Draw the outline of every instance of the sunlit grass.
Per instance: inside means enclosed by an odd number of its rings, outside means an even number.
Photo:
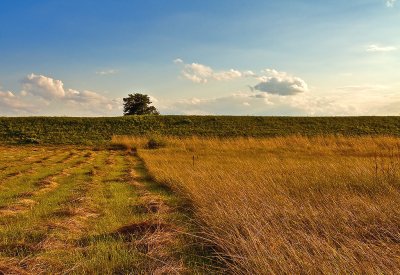
[[[138,154],[143,158],[152,176],[158,181],[168,185],[192,202],[196,219],[202,226],[201,235],[217,247],[220,257],[232,272],[252,274],[277,273],[349,273],[390,274],[400,269],[400,152],[400,139],[391,137],[311,137],[292,136],[265,139],[243,138],[234,139],[192,138],[165,138],[166,147],[155,150],[142,149],[147,139],[139,138],[115,137],[114,142],[133,148],[139,148]]]

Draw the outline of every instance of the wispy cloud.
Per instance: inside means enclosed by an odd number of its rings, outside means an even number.
[[[375,92],[380,91],[389,90],[390,88],[384,85],[375,85],[365,84],[363,85],[352,85],[340,87],[336,88],[336,89],[340,91],[353,92]]]
[[[394,6],[396,2],[396,0],[386,0],[386,6],[389,7],[394,7]]]
[[[118,71],[114,69],[109,69],[111,70],[97,71],[96,74],[99,75],[103,75],[101,76],[108,75],[116,74]]]
[[[371,44],[366,47],[366,51],[369,52],[387,52],[396,51],[398,48],[394,46],[384,46],[375,44]]]
[[[180,58],[178,58],[173,61],[175,64],[183,64],[184,63],[182,59]]]

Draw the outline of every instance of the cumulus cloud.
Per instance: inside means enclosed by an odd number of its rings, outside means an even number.
[[[62,81],[51,78],[46,76],[40,75],[36,75],[32,73],[26,77],[23,81],[23,91],[32,95],[41,97],[48,100],[55,98],[61,98],[65,96],[65,92],[63,86],[64,85]]]
[[[212,68],[201,64],[195,63],[191,63],[193,64],[187,64],[184,66],[184,70],[182,71],[182,75],[187,79],[193,81],[191,82],[200,83],[206,83],[212,77],[214,73]]]
[[[366,51],[369,52],[374,52],[372,53],[381,52],[387,52],[396,51],[398,48],[394,46],[383,46],[375,44],[371,44],[366,47]]]
[[[101,71],[97,71],[96,74],[99,75],[103,76],[108,75],[116,74],[118,71],[114,69],[110,69],[110,70]]]
[[[5,92],[0,90],[0,114],[25,115],[23,114],[37,113],[49,115],[68,115],[72,116],[77,115],[102,115],[119,114],[122,103],[122,99],[114,98],[110,98],[97,92],[85,90],[81,91],[74,89],[65,89],[63,81],[46,76],[32,73],[24,78],[22,82],[22,90],[17,94],[10,92]]]
[[[295,77],[290,75],[285,72],[281,72],[271,69],[267,69],[263,71],[265,75],[258,77],[259,83],[251,88],[253,90],[259,91],[271,94],[274,94],[278,95],[285,96],[293,95],[305,92],[309,90],[306,82],[299,77]]]
[[[394,7],[394,6],[396,2],[396,0],[386,0],[386,6],[389,7]]]
[[[210,80],[222,81],[226,81],[236,79],[242,77],[243,73],[237,70],[232,69],[225,71],[216,71],[210,67],[202,64],[197,63],[185,64],[183,60],[179,58],[174,60],[174,63],[183,67],[181,74],[183,77],[195,83],[206,83]]]

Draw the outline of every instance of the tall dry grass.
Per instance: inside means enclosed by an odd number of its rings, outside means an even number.
[[[193,204],[196,219],[202,226],[202,234],[217,247],[221,257],[231,272],[239,274],[323,273],[392,274],[400,272],[400,139],[389,137],[311,137],[293,136],[263,139],[253,139],[243,138],[226,140],[193,138],[182,139],[166,138],[167,147],[155,150],[139,149],[139,154],[156,180],[167,184],[184,196],[190,199]],[[114,142],[140,148],[146,145],[146,140],[141,138],[115,137]]]

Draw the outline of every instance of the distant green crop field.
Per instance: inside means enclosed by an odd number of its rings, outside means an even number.
[[[87,118],[65,117],[0,117],[0,142],[4,144],[22,144],[27,143],[50,144],[100,144],[108,142],[113,135],[147,135],[156,134],[174,136],[190,136],[194,135],[201,136],[234,137],[240,136],[263,137],[298,134],[305,135],[325,135],[338,134],[347,136],[368,135],[387,135],[400,136],[400,117],[277,117],[229,116],[133,116],[125,117]]]

